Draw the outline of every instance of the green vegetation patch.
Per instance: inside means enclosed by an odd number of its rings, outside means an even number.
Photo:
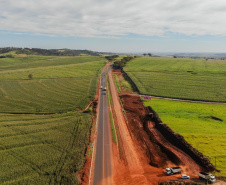
[[[118,76],[114,74],[113,75],[116,85],[118,93],[121,93],[121,90],[120,85],[118,80]]]
[[[124,67],[125,72],[127,73],[137,86],[141,94],[149,94],[154,96],[158,96],[176,98],[196,100],[213,101],[225,102],[226,98],[226,76],[226,61],[220,60],[189,59],[185,59],[154,57],[140,57],[142,58],[137,58],[128,63],[126,67]]]
[[[104,58],[98,57],[65,57],[26,56],[19,58],[0,58],[0,124],[0,162],[1,166],[0,171],[0,184],[79,184],[79,180],[77,176],[78,171],[83,167],[85,160],[85,153],[89,140],[89,133],[92,120],[88,113],[78,113],[78,108],[84,109],[94,97],[96,90],[99,73],[104,65]],[[32,74],[29,79],[28,74]]]
[[[226,135],[226,105],[224,104],[194,103],[174,101],[158,99],[152,98],[152,100],[144,100],[145,106],[152,106],[159,115],[163,122],[175,131],[185,137],[186,141],[209,158],[211,162],[215,165],[215,158],[216,160],[216,168],[222,171],[215,175],[222,176],[226,176],[226,145],[225,141]]]
[[[111,127],[112,135],[112,139],[114,143],[117,143],[116,131],[115,128],[113,116],[111,111],[109,111],[110,119]]]
[[[20,63],[11,66],[8,70],[0,71],[0,98],[1,102],[0,107],[0,112],[13,113],[55,113],[72,111],[78,108],[84,109],[96,93],[97,80],[100,71],[104,64],[104,59],[102,58],[93,57],[93,62],[90,57],[81,58],[82,57],[58,57],[58,59],[54,58],[54,62],[50,61],[49,65],[46,66],[50,57],[41,57],[40,60],[35,60],[31,59],[34,63],[29,61],[26,67],[22,69]],[[33,78],[29,80],[28,75],[33,74]],[[36,67],[33,66],[36,62]],[[13,68],[18,67],[18,70]],[[26,68],[31,66],[33,68]],[[80,58],[81,62],[78,62]]]
[[[0,114],[0,161],[1,165],[0,172],[1,176],[0,183],[13,184],[53,184],[54,182],[58,184],[67,182],[69,183],[76,182],[75,174],[82,167],[85,160],[84,153],[89,140],[89,130],[91,122],[91,118],[88,114],[70,113],[65,114],[43,115],[14,115]]]
[[[111,108],[113,104],[111,96],[110,88],[109,83],[109,78],[107,74],[107,85],[108,89],[107,93],[108,101],[108,105],[110,108],[109,112],[110,118],[111,128],[112,134],[112,138],[113,142],[117,144],[117,140],[116,131],[115,127],[114,120]]]
[[[115,75],[116,83],[120,88],[121,89],[124,91],[132,91],[133,89],[132,90],[132,85],[127,81],[126,81],[122,75]]]

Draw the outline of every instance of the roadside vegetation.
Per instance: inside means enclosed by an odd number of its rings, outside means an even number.
[[[142,57],[140,58],[136,58],[129,62],[127,64],[123,69],[130,77],[137,86],[141,94],[146,94],[156,96],[196,100],[225,102],[226,98],[226,85],[225,87],[226,80],[225,76],[226,72],[226,60],[198,59],[167,58],[159,57]]]
[[[117,136],[116,131],[117,133],[114,121],[114,118],[112,112],[112,108],[113,104],[111,96],[110,88],[109,84],[108,75],[107,77],[107,85],[108,89],[107,93],[108,101],[108,105],[110,108],[109,113],[111,126],[112,138],[113,141],[116,145],[117,143]]]
[[[1,165],[0,172],[0,184],[78,184],[79,180],[77,176],[79,171],[83,167],[85,160],[85,153],[89,140],[89,133],[92,120],[88,113],[78,113],[79,109],[84,109],[94,97],[96,90],[99,73],[104,65],[104,58],[98,57],[67,57],[45,56],[28,56],[26,55],[22,58],[18,57],[12,58],[0,58],[0,126],[0,161]],[[28,77],[32,73],[32,78]]]
[[[122,93],[121,92],[120,86],[118,80],[117,75],[113,74],[114,80],[115,81],[118,93]]]
[[[225,141],[226,135],[226,104],[212,104],[184,102],[152,98],[152,100],[143,99],[145,106],[151,106],[159,115],[163,122],[175,131],[185,137],[186,141],[209,158],[214,166],[216,163],[216,168],[222,172],[218,173],[215,173],[215,175],[220,176],[226,176],[226,145]]]

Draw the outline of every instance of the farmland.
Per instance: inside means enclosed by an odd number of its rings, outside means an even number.
[[[225,102],[226,98],[226,85],[225,87],[226,80],[225,76],[226,72],[226,60],[222,60],[188,59],[170,58],[154,57],[142,57],[133,60],[127,64],[127,65],[124,69],[126,73],[127,73],[136,84],[141,94],[147,94],[157,96],[176,98],[196,100],[213,101]]]
[[[188,59],[153,57],[142,57],[133,60],[127,64],[124,70],[130,77],[137,86],[141,94],[147,94],[155,96],[193,100],[224,102],[226,101],[226,80],[225,76],[226,72],[226,61],[222,60]],[[226,147],[225,143],[226,131],[226,105],[217,103],[196,103],[167,100],[156,98],[152,98],[152,100],[143,100],[145,105],[149,105],[153,107],[165,124],[166,124],[176,132],[181,134],[192,146],[207,156],[214,165],[216,164],[216,168],[222,172],[215,174],[219,176],[226,176]]]
[[[89,140],[89,131],[92,120],[90,115],[86,113],[79,113],[78,108],[82,109],[86,107],[95,94],[99,74],[104,64],[104,59],[100,57],[57,57],[53,56],[49,57],[39,56],[25,56],[16,58],[4,58],[0,59],[0,102],[0,162],[1,166],[0,171],[1,176],[0,180],[0,184],[65,184],[78,183],[77,174],[84,164],[85,158],[85,150]],[[27,78],[29,74],[33,75],[32,79]]]
[[[89,58],[91,57],[65,57],[61,58],[53,57],[40,57],[40,61],[37,57],[31,57],[31,62],[28,58],[26,62],[21,62],[21,58],[13,60],[11,58],[7,66],[7,61],[0,61],[4,64],[0,68],[0,100],[1,98],[0,112],[15,113],[48,113],[65,112],[75,110],[77,107],[83,109],[94,95],[97,82],[97,77],[103,64],[103,59],[99,57]],[[27,79],[29,74],[34,75],[32,80]]]
[[[152,98],[152,100],[143,100],[146,106],[152,106],[159,115],[163,122],[175,131],[185,137],[186,141],[209,158],[214,166],[216,157],[216,165],[217,169],[222,171],[220,173],[216,173],[216,175],[221,176],[226,176],[226,146],[225,142],[226,134],[226,104],[210,104],[198,103],[182,102],[169,100],[165,100]]]

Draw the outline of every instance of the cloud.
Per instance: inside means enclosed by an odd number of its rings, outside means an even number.
[[[46,34],[54,36],[73,37],[125,37],[130,34],[134,34],[146,36],[165,36],[169,32],[187,35],[219,35],[226,36],[226,27],[225,23],[226,11],[226,1],[222,0],[191,0],[187,1],[183,0],[132,0],[82,0],[78,1],[66,0],[9,0],[0,0],[1,5],[0,10],[0,30],[34,33],[35,34]]]

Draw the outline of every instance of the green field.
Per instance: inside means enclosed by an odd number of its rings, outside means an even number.
[[[0,98],[1,102],[0,107],[0,112],[13,113],[48,113],[65,112],[74,110],[78,107],[82,109],[86,106],[94,95],[96,90],[97,78],[104,63],[104,59],[99,57],[40,57],[39,61],[37,56],[26,59],[26,62],[22,62],[20,57],[8,60],[1,59],[0,62],[4,64],[0,66]],[[28,76],[29,74],[33,74],[33,79],[29,81]],[[7,61],[9,62],[7,66]]]
[[[79,113],[78,108],[82,109],[86,107],[96,92],[97,81],[100,72],[104,64],[104,58],[98,57],[57,57],[30,56],[21,58],[4,58],[0,59],[0,149],[0,184],[78,184],[77,172],[83,167],[85,159],[85,151],[89,141],[89,133],[92,119],[88,113]],[[28,75],[33,73],[33,78],[29,80]]]
[[[165,100],[152,98],[152,100],[143,100],[146,106],[152,106],[159,115],[163,122],[175,131],[185,137],[186,141],[199,151],[205,155],[209,157],[210,161],[215,165],[215,156],[216,158],[216,166],[218,170],[221,170],[221,173],[216,173],[216,175],[221,176],[226,176],[226,144],[225,140],[226,136],[226,104],[214,104],[194,103]]]
[[[137,58],[128,63],[124,69],[126,73],[130,76],[137,86],[141,94],[149,94],[149,95],[166,97],[186,99],[196,100],[213,101],[226,102],[226,60],[222,60],[188,59],[174,58],[152,57],[140,57],[142,58]]]
[[[0,184],[61,184],[59,183],[68,184],[75,183],[77,182],[76,173],[83,166],[85,159],[84,155],[86,147],[88,143],[90,124],[91,126],[91,120],[90,116],[85,114],[83,115],[76,113],[69,113],[65,114],[43,115],[22,115],[0,114],[0,167],[1,165],[0,172],[1,176],[0,180]]]

